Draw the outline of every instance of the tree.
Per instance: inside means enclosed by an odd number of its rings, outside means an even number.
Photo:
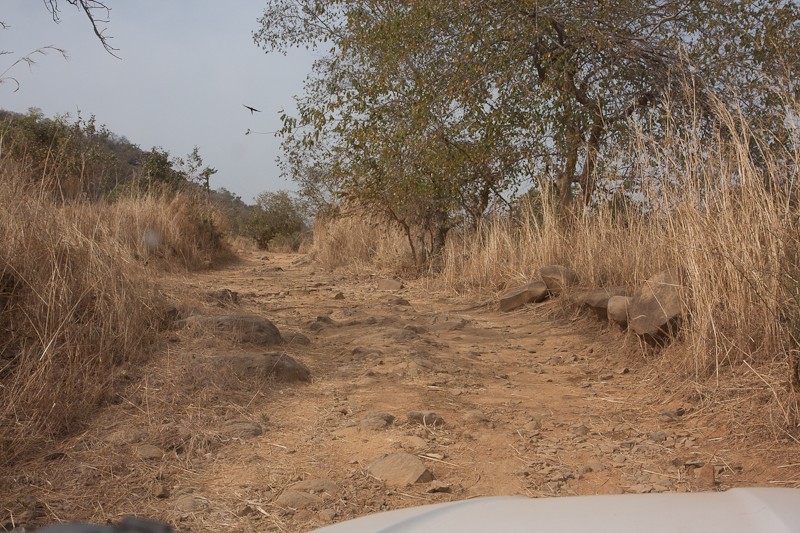
[[[205,191],[207,195],[211,193],[210,182],[210,178],[219,171],[215,168],[208,166],[204,166],[203,160],[199,152],[199,147],[195,146],[192,151],[185,160],[181,160],[181,165],[185,167],[185,172],[187,179],[191,182],[201,185]]]
[[[246,225],[246,231],[249,236],[255,239],[260,248],[269,248],[271,242],[279,238],[294,242],[293,249],[299,246],[299,236],[307,228],[304,205],[301,201],[295,198],[287,191],[279,191],[275,192],[263,192],[256,197],[256,212],[252,214]]]
[[[300,45],[326,47],[328,53],[316,63],[295,117],[284,116],[284,145],[290,169],[301,169],[303,160],[313,159],[315,167],[327,167],[340,195],[385,214],[406,230],[413,250],[412,227],[432,233],[428,249],[435,253],[450,226],[462,220],[473,220],[527,182],[541,189],[552,183],[563,207],[568,208],[579,193],[584,205],[592,205],[603,160],[613,163],[614,147],[629,134],[631,125],[658,133],[664,100],[672,100],[671,110],[679,113],[682,106],[711,120],[710,102],[716,100],[742,109],[749,119],[761,120],[766,129],[775,131],[780,103],[772,95],[776,80],[785,80],[800,64],[798,57],[800,7],[793,1],[653,0],[649,1],[493,0],[479,2],[363,0],[269,0],[254,41],[269,51]]]
[[[149,152],[145,153],[144,161],[142,165],[140,179],[146,188],[150,188],[157,185],[164,186],[176,191],[180,186],[186,182],[186,174],[177,168],[181,165],[181,160],[170,157],[169,152],[160,147],[153,147]]]

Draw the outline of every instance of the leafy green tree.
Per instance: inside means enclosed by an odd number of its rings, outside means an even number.
[[[165,186],[170,189],[176,190],[186,183],[186,174],[180,170],[181,161],[170,156],[169,152],[160,147],[153,147],[150,151],[145,154],[141,171],[140,179],[145,188],[150,188],[154,186]]]
[[[279,238],[295,242],[294,250],[299,244],[299,237],[307,228],[304,204],[287,191],[279,191],[275,192],[264,192],[258,195],[256,202],[256,210],[251,215],[246,225],[246,233],[254,239],[260,248],[267,249],[273,241]]]
[[[713,122],[712,101],[741,109],[748,120],[757,120],[766,131],[785,130],[775,89],[782,80],[788,83],[799,65],[800,7],[795,1],[705,0],[598,1],[558,0],[491,0],[479,2],[364,0],[269,0],[254,40],[268,51],[321,44],[329,52],[317,62],[298,105],[298,117],[284,116],[284,145],[289,172],[303,180],[313,179],[303,168],[321,169],[337,195],[383,214],[404,228],[421,261],[425,259],[422,243],[427,232],[427,250],[436,254],[449,227],[465,220],[475,220],[531,180],[539,190],[552,184],[565,208],[579,195],[585,205],[593,203],[603,162],[618,163],[615,147],[629,136],[631,125],[658,136],[664,102],[670,100],[670,111],[699,113],[704,121]]]

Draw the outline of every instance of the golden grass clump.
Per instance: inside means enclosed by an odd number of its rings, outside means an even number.
[[[0,458],[9,462],[36,449],[56,435],[70,429],[98,405],[113,398],[114,385],[126,379],[126,365],[143,360],[168,319],[167,301],[153,281],[152,268],[198,268],[229,254],[192,198],[183,196],[149,195],[107,203],[76,200],[70,203],[54,202],[52,192],[33,182],[11,163],[4,162],[0,168],[0,228],[4,237],[0,252]]]

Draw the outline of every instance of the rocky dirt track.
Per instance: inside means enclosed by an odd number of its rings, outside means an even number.
[[[5,476],[0,492],[3,525],[31,527],[59,520],[115,521],[127,513],[170,521],[178,531],[303,531],[382,510],[489,495],[524,495],[538,497],[635,492],[719,490],[736,486],[800,486],[797,444],[740,435],[722,411],[704,406],[689,384],[666,389],[634,339],[587,318],[572,316],[559,300],[532,305],[511,313],[499,313],[496,303],[432,291],[421,281],[406,282],[403,289],[379,290],[381,276],[336,275],[322,271],[299,255],[257,254],[221,270],[167,280],[176,290],[196,299],[202,315],[258,315],[274,322],[288,343],[267,348],[248,338],[231,339],[204,326],[168,332],[161,350],[145,367],[123,370],[126,392],[101,409],[88,427]],[[311,372],[311,382],[266,378],[248,365],[232,373],[218,360],[267,351],[284,353],[303,363]],[[397,453],[406,462],[387,475],[369,466],[383,455]],[[238,304],[223,294],[211,299],[206,294],[222,288],[238,293]],[[422,479],[421,483],[392,482],[391,475]]]

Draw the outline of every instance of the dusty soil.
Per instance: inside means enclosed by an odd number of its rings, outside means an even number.
[[[572,315],[559,300],[531,306],[513,313],[499,313],[494,302],[432,290],[424,281],[406,281],[403,290],[377,291],[380,275],[328,274],[298,255],[254,254],[227,268],[164,281],[170,288],[203,314],[255,313],[273,321],[283,333],[301,332],[310,338],[309,346],[296,342],[275,348],[303,362],[312,372],[311,383],[287,383],[225,374],[206,362],[217,355],[258,350],[203,331],[172,331],[165,334],[163,346],[145,367],[120,370],[128,385],[70,438],[53,443],[52,450],[1,474],[0,513],[4,527],[35,526],[64,519],[103,522],[132,514],[170,521],[178,531],[304,531],[382,510],[489,495],[557,496],[635,492],[719,490],[737,486],[800,486],[799,446],[789,439],[743,434],[727,405],[706,405],[691,383],[665,386],[651,357],[644,357],[636,340],[590,318]],[[367,466],[382,455],[402,450],[420,457],[437,481],[399,487],[388,486],[368,473]],[[362,428],[362,421],[375,411],[394,415],[395,421],[385,429]],[[435,411],[446,424],[426,426],[408,419],[408,411]],[[239,293],[240,303],[215,301],[203,295],[224,288]]]

